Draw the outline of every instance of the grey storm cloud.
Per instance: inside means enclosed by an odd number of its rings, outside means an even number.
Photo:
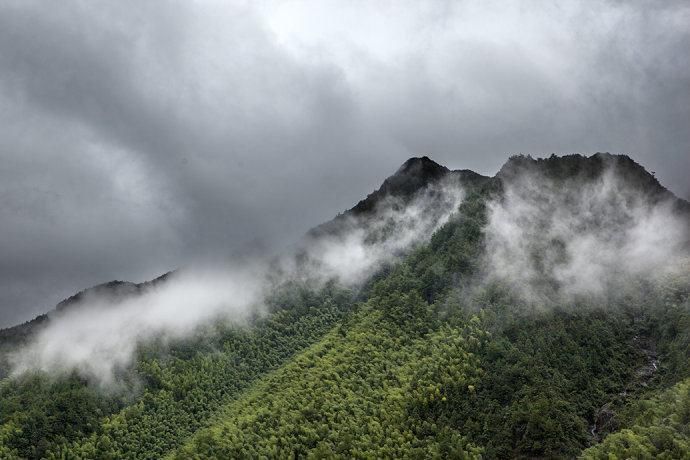
[[[530,4],[489,2],[251,2],[75,1],[51,2],[6,0],[0,6],[0,326],[27,320],[78,290],[111,279],[143,280],[197,260],[233,258],[239,254],[275,251],[299,238],[306,230],[356,203],[410,156],[428,155],[451,168],[466,168],[493,175],[511,153],[541,155],[603,151],[630,154],[680,197],[690,197],[690,52],[690,5],[684,2],[535,2]]]

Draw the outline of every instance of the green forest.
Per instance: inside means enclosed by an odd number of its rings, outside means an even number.
[[[138,346],[135,364],[120,372],[117,389],[102,388],[75,370],[60,377],[37,371],[10,377],[8,361],[0,361],[6,377],[0,380],[0,459],[399,458],[493,458],[690,459],[690,267],[655,278],[636,276],[599,296],[526,298],[510,283],[483,279],[491,204],[505,195],[505,175],[465,182],[465,198],[450,218],[431,235],[381,267],[360,286],[346,286],[334,279],[324,284],[302,279],[284,280],[265,296],[266,312],[244,325],[215,322],[188,337],[171,342],[151,340]],[[545,160],[538,165],[551,180],[598,177],[596,160],[577,157]],[[645,187],[650,177],[632,168],[625,178]],[[10,332],[5,334],[4,350],[14,347]]]

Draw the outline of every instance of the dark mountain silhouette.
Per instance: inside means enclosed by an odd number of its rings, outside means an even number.
[[[535,159],[530,156],[520,155],[511,157],[501,168],[495,177],[504,182],[510,182],[530,173],[537,173],[545,178],[560,181],[576,181],[587,182],[600,179],[605,172],[612,171],[620,182],[638,191],[649,199],[652,204],[664,200],[674,200],[679,211],[690,212],[690,203],[677,197],[671,192],[659,183],[654,174],[649,172],[642,166],[626,155],[615,155],[608,153],[597,153],[588,157],[578,154],[560,156],[552,155],[547,158],[541,158]]]
[[[382,199],[391,196],[406,200],[412,197],[415,193],[431,184],[449,176],[460,181],[465,186],[473,186],[481,184],[491,179],[470,170],[451,170],[435,162],[426,156],[410,158],[391,176],[384,180],[380,188],[366,197],[349,210],[345,214],[361,215],[371,212]]]
[[[175,271],[170,271],[152,280],[139,283],[115,280],[100,284],[83,290],[58,303],[54,310],[50,311],[22,324],[0,330],[0,344],[13,344],[22,342],[45,326],[53,315],[59,314],[81,306],[90,298],[98,298],[112,301],[123,300],[128,297],[140,295],[148,289],[168,281]]]
[[[457,181],[467,190],[475,189],[491,181],[491,178],[469,170],[451,170],[437,163],[426,156],[410,158],[402,164],[394,174],[385,179],[381,186],[353,207],[337,216],[333,219],[310,230],[307,235],[314,238],[326,234],[334,234],[343,229],[347,220],[352,217],[363,220],[375,216],[375,212],[380,203],[391,198],[398,200],[403,205],[411,200],[420,191],[442,180]]]
[[[114,280],[86,289],[58,303],[56,307],[56,312],[64,311],[78,306],[91,297],[105,298],[113,301],[127,297],[141,294],[150,288],[166,282],[176,271],[170,271],[154,279],[140,283],[134,283],[126,281]]]
[[[579,180],[590,181],[600,178],[609,168],[615,168],[615,174],[625,183],[643,192],[653,202],[672,199],[678,211],[690,216],[690,203],[677,197],[659,183],[657,179],[642,166],[626,155],[613,155],[609,153],[597,153],[588,157],[578,154],[535,159],[528,155],[518,155],[510,157],[494,177],[484,176],[470,170],[451,170],[426,156],[410,158],[402,164],[394,174],[385,179],[380,187],[348,210],[331,220],[308,231],[310,238],[340,231],[346,219],[353,216],[361,218],[371,215],[383,200],[393,197],[404,203],[408,201],[417,193],[427,187],[442,180],[456,180],[468,191],[476,190],[489,184],[500,188],[502,184],[515,180],[525,174],[537,173],[553,180]],[[53,312],[58,312],[78,306],[91,296],[105,296],[113,300],[139,294],[150,287],[166,281],[175,271],[171,271],[153,280],[141,283],[114,280],[84,290],[58,303]],[[0,343],[24,339],[43,325],[50,317],[51,312],[19,325],[0,330]]]

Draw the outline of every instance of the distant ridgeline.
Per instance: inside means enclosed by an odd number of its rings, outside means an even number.
[[[40,315],[31,320],[16,326],[0,330],[0,347],[10,345],[17,345],[25,342],[42,327],[46,325],[51,316],[58,315],[62,312],[83,306],[88,307],[88,300],[96,298],[114,300],[132,297],[139,295],[151,287],[158,285],[168,279],[175,272],[171,271],[160,276],[150,281],[138,283],[114,280],[81,291],[57,304],[54,311]]]
[[[90,298],[134,298],[152,288],[176,283],[169,274],[145,284],[111,282],[86,290],[60,303],[54,311],[0,333],[0,458],[530,458],[690,458],[690,204],[676,197],[629,157],[598,153],[591,156],[512,157],[493,178],[466,170],[452,171],[425,157],[409,159],[377,190],[349,210],[313,230],[302,241],[291,276],[278,277],[263,301],[265,309],[243,326],[219,321],[177,340],[143,339],[131,367],[119,371],[117,383],[105,388],[76,368],[54,376],[39,369],[11,376],[15,357],[66,311],[89,308]],[[354,240],[363,256],[342,264],[358,264],[354,274],[340,266]],[[316,282],[311,274],[314,267],[329,279]]]

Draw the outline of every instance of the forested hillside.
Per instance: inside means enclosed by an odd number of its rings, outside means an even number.
[[[0,458],[433,458],[690,458],[690,206],[667,191],[643,168],[627,157],[598,154],[589,157],[511,158],[494,178],[466,171],[451,171],[426,158],[408,160],[376,193],[306,236],[291,264],[274,264],[269,277],[272,282],[255,314],[241,324],[215,319],[183,337],[156,336],[140,341],[132,364],[114,369],[115,380],[101,381],[77,366],[60,372],[32,366],[22,353],[51,323],[51,317],[3,333],[0,391]],[[173,276],[156,284],[176,283]]]

